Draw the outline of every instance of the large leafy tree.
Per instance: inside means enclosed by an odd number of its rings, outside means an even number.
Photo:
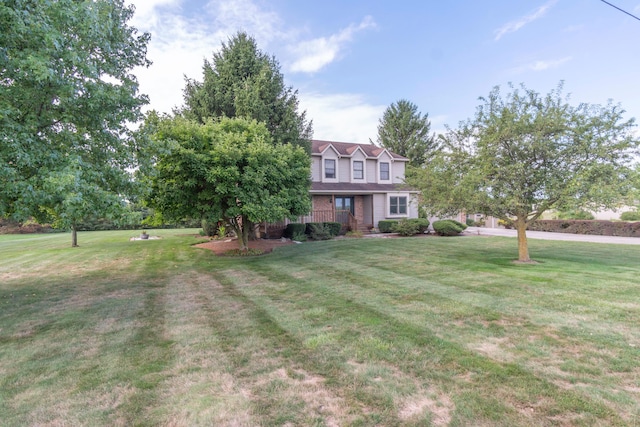
[[[402,98],[388,107],[379,121],[378,130],[378,142],[381,146],[410,159],[410,165],[419,166],[425,163],[437,150],[438,146],[437,141],[431,131],[431,125],[427,114],[422,115],[415,104]]]
[[[133,8],[124,6],[123,0],[67,0],[45,1],[7,0],[0,3],[0,148],[0,215],[22,220],[32,215],[41,220],[54,220],[72,227],[81,216],[94,214],[96,206],[122,206],[121,199],[132,187],[129,170],[136,166],[136,155],[142,147],[137,146],[126,124],[140,119],[140,107],[147,102],[146,97],[139,95],[137,81],[131,71],[135,66],[147,66],[146,51],[149,34],[140,34],[127,24],[133,13]],[[74,231],[73,244],[78,244]]]
[[[270,134],[264,124],[245,118],[225,118],[215,121],[211,119],[202,124],[179,116],[159,119],[151,116],[147,125],[154,139],[161,148],[151,186],[150,204],[161,212],[166,219],[204,218],[210,221],[222,221],[230,225],[238,237],[240,249],[246,250],[250,233],[254,229],[254,225],[264,221],[276,221],[288,217],[292,219],[309,211],[310,160],[303,148],[285,144],[274,145]]]
[[[307,122],[304,112],[298,113],[297,91],[284,85],[284,79],[277,60],[259,50],[255,39],[244,33],[238,33],[225,44],[219,52],[214,53],[212,62],[205,60],[203,68],[203,81],[187,79],[184,94],[185,104],[183,114],[204,124],[209,118],[226,117],[246,117],[265,123],[275,143],[291,144],[302,147],[310,153],[310,140],[312,136],[312,125]]]
[[[413,170],[407,181],[422,189],[426,206],[433,213],[443,214],[462,211],[479,212],[502,219],[517,228],[519,261],[530,262],[526,234],[527,226],[549,209],[588,208],[592,210],[615,206],[632,187],[632,164],[640,141],[633,136],[634,119],[623,119],[624,110],[611,104],[604,106],[582,104],[573,107],[562,94],[562,85],[544,96],[523,86],[518,89],[511,86],[511,92],[503,97],[498,86],[494,88],[477,109],[476,115],[445,135],[445,149],[426,168]]]

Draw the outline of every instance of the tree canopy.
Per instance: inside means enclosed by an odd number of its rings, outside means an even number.
[[[182,112],[187,117],[204,124],[209,118],[226,117],[240,117],[251,118],[265,123],[274,143],[300,146],[310,153],[310,140],[312,136],[312,126],[307,122],[305,112],[298,113],[297,91],[284,85],[284,79],[276,59],[259,50],[255,39],[244,33],[240,32],[223,45],[221,50],[213,54],[213,61],[205,60],[203,68],[203,80],[186,79],[184,94],[185,105]]]
[[[136,166],[136,154],[143,148],[138,146],[126,124],[140,119],[140,108],[148,99],[139,94],[136,78],[131,72],[135,66],[147,66],[146,51],[149,34],[140,34],[127,24],[133,13],[133,8],[124,6],[123,0],[73,0],[39,1],[7,0],[0,3],[0,148],[0,215],[23,219],[33,216],[41,220],[59,220],[72,226],[75,219],[94,212],[95,206],[109,204],[125,195],[131,188],[130,169]]]
[[[401,99],[387,108],[379,120],[378,131],[378,142],[381,146],[410,159],[410,165],[419,166],[425,163],[437,149],[437,141],[431,131],[431,125],[427,114],[422,115],[415,104],[405,99]]]
[[[632,187],[632,166],[640,141],[633,136],[634,119],[624,120],[624,109],[610,103],[605,106],[582,104],[573,107],[562,94],[562,85],[544,96],[522,85],[519,89],[511,86],[511,92],[504,97],[496,86],[486,98],[479,98],[483,103],[478,107],[474,118],[460,124],[459,129],[450,129],[444,137],[445,147],[426,168],[414,170],[407,180],[422,190],[425,205],[432,213],[449,214],[462,211],[483,213],[501,219],[515,227],[518,232],[519,261],[530,262],[525,229],[550,208],[562,209],[587,207],[591,210],[615,206]]]
[[[246,250],[249,236],[255,224],[265,221],[276,221],[288,217],[292,219],[309,211],[310,159],[301,147],[279,144],[274,146],[271,136],[265,125],[254,120],[239,118],[208,119],[204,124],[179,116],[158,119],[152,117],[148,122],[153,137],[162,147],[151,183],[150,204],[169,219],[202,218],[212,221],[222,221],[230,225],[238,237],[240,249]]]

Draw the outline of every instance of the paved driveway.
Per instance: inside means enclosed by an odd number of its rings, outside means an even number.
[[[542,239],[547,240],[570,241],[619,244],[625,244],[640,245],[640,237],[634,237],[601,236],[591,235],[583,235],[564,233],[557,233],[533,231],[527,231],[527,239]],[[495,228],[473,227],[469,227],[465,230],[465,234],[513,237],[517,236],[516,230],[512,230]]]

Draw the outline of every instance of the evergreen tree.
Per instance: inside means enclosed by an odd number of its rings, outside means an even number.
[[[278,62],[258,49],[255,39],[244,33],[239,33],[224,44],[219,52],[214,53],[212,62],[205,60],[203,68],[203,82],[187,78],[184,93],[185,106],[182,113],[187,117],[205,124],[208,118],[217,117],[242,117],[254,119],[266,124],[275,144],[289,144],[302,147],[310,153],[310,140],[312,136],[312,125],[306,121],[304,112],[298,113],[297,91],[285,86]]]
[[[428,118],[428,114],[422,115],[416,105],[407,100],[402,99],[390,105],[385,111],[378,124],[378,142],[381,146],[410,159],[410,165],[419,166],[425,163],[438,148],[434,135],[430,133],[431,124]]]

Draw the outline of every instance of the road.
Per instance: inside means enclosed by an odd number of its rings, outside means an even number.
[[[533,231],[527,231],[527,239],[534,239],[586,242],[616,244],[621,244],[640,245],[640,237],[635,237],[602,236],[596,235],[583,235],[564,233],[557,233]],[[473,227],[469,227],[465,230],[465,234],[513,237],[517,236],[516,230],[512,230],[496,228]]]

